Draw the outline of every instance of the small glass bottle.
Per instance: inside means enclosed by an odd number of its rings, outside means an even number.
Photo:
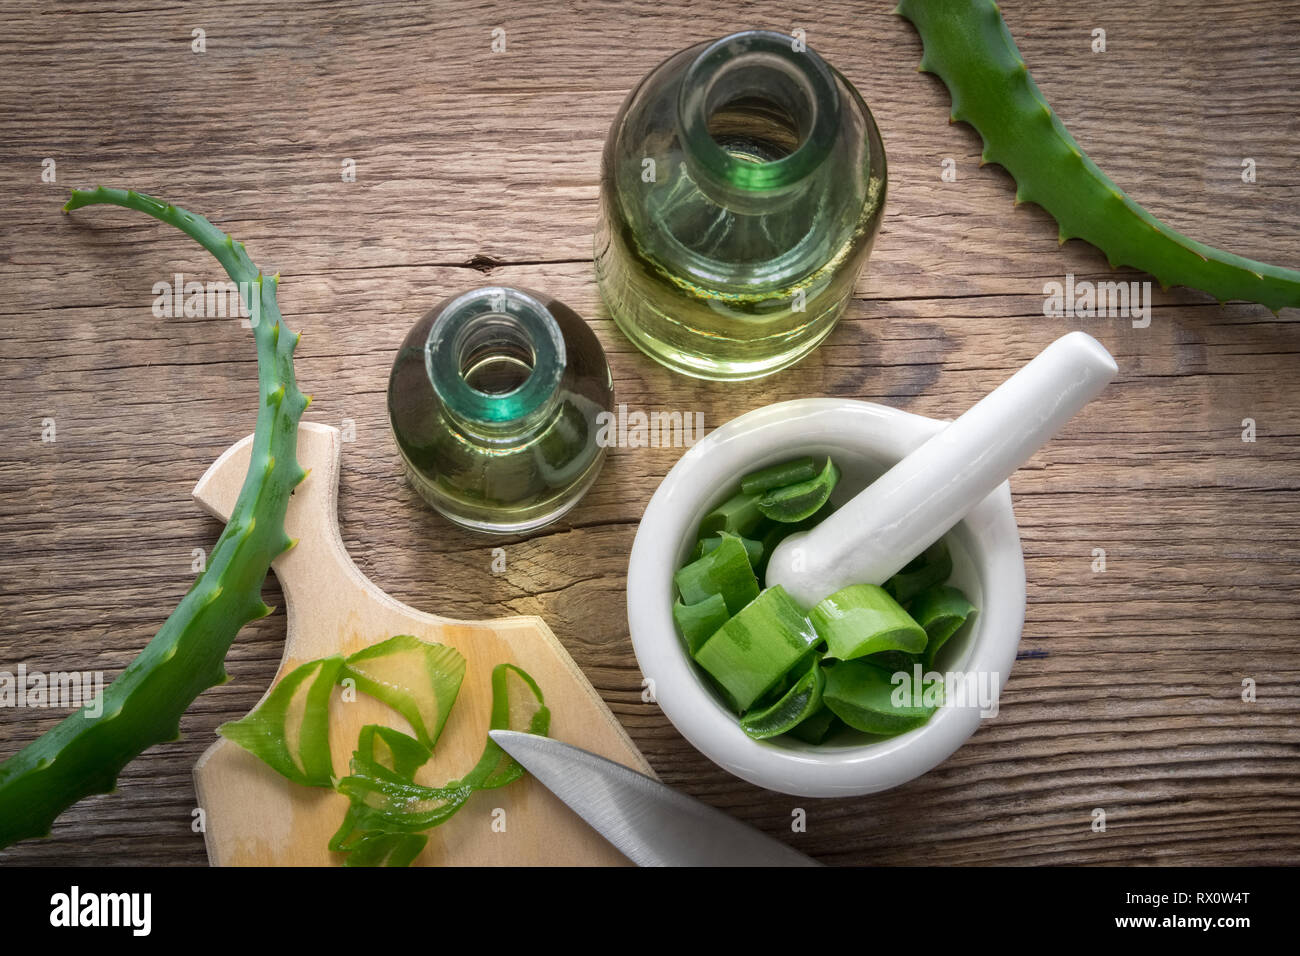
[[[752,30],[686,49],[664,61],[630,93],[611,129],[602,158],[601,215],[594,243],[599,288],[615,322],[639,348],[669,368],[701,378],[738,380],[763,376],[800,360],[830,332],[846,305],[878,231],[886,194],[886,162],[881,139],[868,107],[846,79],[792,36]]]
[[[607,450],[597,441],[599,415],[614,408],[611,374],[598,338],[580,316],[557,300],[528,290],[498,286],[478,288],[444,300],[415,323],[400,348],[389,378],[388,406],[391,425],[411,483],[433,508],[463,527],[486,532],[521,533],[537,529],[566,513],[595,481]]]

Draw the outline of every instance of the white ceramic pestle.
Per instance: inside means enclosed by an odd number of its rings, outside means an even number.
[[[1114,359],[1096,339],[1077,330],[1060,337],[995,390],[899,462],[813,530],[790,536],[771,554],[764,583],[782,586],[799,603],[808,608],[844,586],[857,583],[881,584],[948,531],[981,500],[1007,479],[1109,383],[1118,371]]]

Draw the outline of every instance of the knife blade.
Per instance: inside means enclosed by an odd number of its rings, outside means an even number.
[[[638,866],[816,866],[820,864],[779,841],[698,800],[675,791],[653,779],[600,756],[550,738],[507,730],[490,730],[490,737],[539,781]]]

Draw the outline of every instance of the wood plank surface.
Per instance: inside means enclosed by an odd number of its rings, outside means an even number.
[[[1300,649],[1296,590],[1300,583],[1299,315],[1157,287],[1149,329],[1122,318],[1043,318],[1044,282],[1109,276],[1103,255],[1077,240],[1058,248],[1055,224],[1036,206],[1013,207],[1009,176],[980,162],[977,134],[946,121],[950,99],[937,78],[916,72],[921,42],[886,3],[501,2],[228,4],[0,3],[0,536],[0,669],[122,671],[191,584],[192,549],[211,547],[220,526],[191,505],[189,490],[214,458],[253,427],[255,363],[251,340],[228,318],[155,320],[151,286],[176,274],[215,280],[219,269],[185,238],[138,215],[104,208],[59,215],[69,186],[127,185],[201,212],[243,241],[259,265],[282,273],[281,310],[303,334],[297,370],[316,422],[356,425],[342,462],[342,536],[360,569],[398,600],[449,617],[543,616],[664,780],[830,863],[1300,863]],[[1024,640],[997,716],[941,767],[898,790],[853,800],[798,800],[742,784],[697,753],[643,694],[623,615],[626,560],[644,505],[680,450],[614,449],[597,484],[569,518],[531,537],[491,540],[459,530],[429,511],[401,478],[383,404],[388,368],[407,327],[440,297],[487,281],[543,288],[587,316],[609,353],[619,401],[644,410],[702,411],[709,429],[770,401],[813,395],[854,396],[941,417],[958,414],[1069,327],[1096,334],[1119,360],[1118,381],[1011,481],[1030,582]],[[601,143],[626,92],[663,57],[694,42],[752,26],[807,31],[808,42],[858,86],[881,126],[891,170],[885,224],[846,318],[818,351],[795,368],[752,384],[700,383],[670,374],[637,352],[607,320],[590,264]],[[1300,267],[1300,3],[1105,1],[1082,5],[1006,0],[1003,13],[1040,87],[1084,148],[1135,199],[1188,235],[1265,261]],[[205,693],[184,717],[182,741],[153,748],[127,768],[116,794],[88,799],[60,818],[51,837],[0,851],[0,863],[203,864],[191,771],[219,723],[246,713],[274,675],[285,639],[282,613],[242,631],[228,660],[231,682]],[[0,759],[55,723],[63,711],[0,708]],[[491,573],[492,547],[506,548],[506,572]],[[1090,52],[1093,29],[1106,30],[1107,52]],[[56,160],[57,183],[41,181],[43,159]],[[356,161],[356,183],[340,180],[342,160]],[[1242,159],[1255,160],[1257,182],[1242,182]],[[193,29],[205,30],[206,53],[191,52]],[[807,811],[807,832],[792,832],[794,809]],[[956,182],[940,180],[943,159],[955,160]],[[57,441],[41,442],[44,419],[55,420]],[[496,27],[505,30],[506,52],[490,49]]]

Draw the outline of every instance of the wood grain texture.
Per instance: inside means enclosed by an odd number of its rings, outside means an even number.
[[[215,279],[217,267],[179,234],[113,209],[57,214],[69,186],[130,185],[200,211],[244,242],[259,265],[282,272],[281,308],[304,332],[297,369],[315,421],[357,428],[344,460],[340,503],[343,538],[360,569],[399,601],[463,619],[537,613],[547,620],[663,780],[832,863],[1300,863],[1300,633],[1300,413],[1294,400],[1300,353],[1298,316],[1157,287],[1149,329],[1118,319],[1044,319],[1044,281],[1108,276],[1104,256],[1078,241],[1057,248],[1055,224],[1036,206],[1013,207],[1010,180],[998,167],[980,168],[977,134],[946,122],[949,98],[936,78],[916,73],[920,40],[883,2],[704,5],[692,2],[449,3],[156,5],[22,4],[0,2],[0,329],[0,667],[121,671],[190,585],[191,548],[211,546],[220,526],[191,506],[188,490],[210,462],[254,424],[254,352],[229,319],[154,320],[151,287],[176,273]],[[709,428],[768,402],[810,395],[855,396],[937,416],[955,416],[1068,327],[1086,328],[1116,354],[1120,379],[1011,481],[1028,564],[1029,604],[1021,655],[996,717],[940,768],[895,791],[853,800],[793,800],[738,782],[692,749],[642,693],[624,619],[626,557],[645,503],[680,451],[614,448],[599,481],[571,517],[527,539],[506,539],[507,571],[490,573],[492,541],[458,530],[430,512],[401,480],[383,405],[388,365],[407,328],[434,300],[487,279],[544,289],[588,316],[609,353],[619,400],[639,409],[702,410]],[[809,42],[858,86],[877,117],[890,159],[890,198],[882,232],[846,318],[819,351],[795,368],[751,385],[702,384],[674,376],[637,353],[607,320],[589,264],[601,143],[626,91],[664,56],[695,41],[750,26],[807,30]],[[1054,4],[1006,0],[1003,12],[1040,87],[1083,147],[1132,196],[1189,236],[1273,263],[1300,267],[1300,3],[1259,7],[1242,1]],[[118,794],[86,800],[58,821],[51,838],[0,852],[0,863],[203,864],[203,837],[191,831],[192,767],[220,722],[244,714],[264,692],[281,658],[285,619],[279,614],[244,630],[229,657],[230,683],[203,694],[183,721],[184,740],[151,749],[124,772]],[[62,714],[0,707],[0,757],[13,753]],[[1093,28],[1107,30],[1107,53],[1089,52]],[[57,160],[58,184],[41,183],[44,157]],[[794,807],[808,811],[807,832],[790,832]],[[506,29],[507,52],[491,53],[492,28]],[[206,30],[207,53],[190,52],[193,28]],[[356,160],[357,182],[340,182],[342,159]],[[1258,182],[1240,181],[1244,157],[1256,160]],[[41,443],[42,419],[56,420],[57,442]],[[1107,811],[1106,833],[1091,831],[1093,808]],[[1243,678],[1257,682],[1258,700],[1241,702]],[[951,157],[958,181],[941,182],[941,160]],[[1107,571],[1092,572],[1093,549],[1106,549]],[[1256,421],[1257,441],[1242,442],[1242,419]]]

